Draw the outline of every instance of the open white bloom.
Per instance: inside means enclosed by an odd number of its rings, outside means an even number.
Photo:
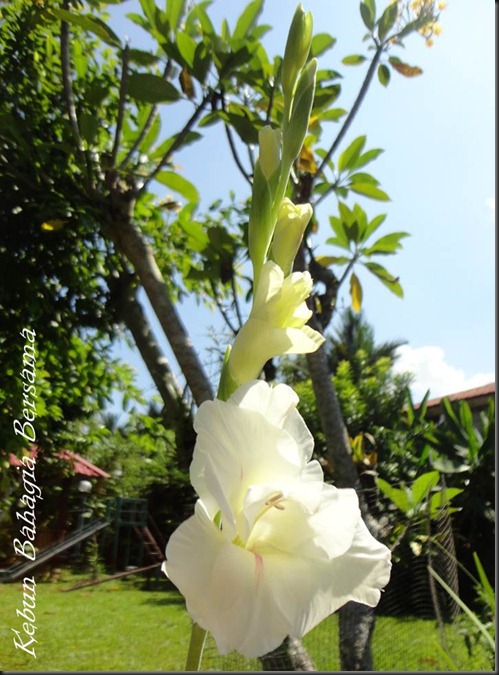
[[[310,461],[314,441],[296,407],[298,398],[291,388],[282,384],[272,387],[262,381],[251,381],[239,388],[227,402],[216,400],[203,403],[197,413],[194,426],[198,434],[191,470],[191,481],[199,496],[194,514],[175,531],[168,542],[163,570],[184,595],[188,612],[197,624],[212,633],[221,654],[236,650],[247,657],[260,656],[276,648],[288,636],[299,638],[350,599],[375,607],[390,575],[390,551],[370,535],[361,518],[356,493],[350,489],[338,489],[324,483],[322,469],[317,461]]]
[[[312,289],[312,280],[308,272],[296,272],[285,277],[280,267],[272,261],[267,261],[262,269],[254,297],[250,315],[235,339],[230,355],[228,364],[231,375],[239,385],[258,376],[267,360],[277,355],[315,352],[325,340],[321,334],[305,325],[312,314],[305,302]]]

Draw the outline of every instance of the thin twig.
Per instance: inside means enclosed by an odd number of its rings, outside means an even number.
[[[234,302],[233,302],[236,314],[238,320],[239,328],[243,327],[243,321],[242,316],[240,310],[237,291],[235,281],[235,276],[233,273],[231,276],[231,288]]]
[[[230,149],[234,160],[240,172],[247,182],[252,186],[252,182],[249,175],[246,171],[241,161],[237,151],[232,133],[230,128],[228,124],[224,123],[224,126]]]
[[[118,167],[121,169],[129,162],[133,155],[137,150],[151,127],[158,113],[158,104],[153,104],[146,121],[135,141],[127,154]],[[162,77],[163,79],[167,79],[169,73],[171,68],[171,62],[169,59],[165,66]]]
[[[176,136],[170,148],[163,156],[153,171],[149,175],[136,195],[140,196],[147,188],[149,184],[161,170],[164,165],[169,161],[174,153],[182,144],[190,131],[197,121],[209,101],[212,100],[216,93],[215,91],[209,89],[181,131]]]
[[[91,187],[91,179],[88,162],[86,160],[83,146],[79,130],[78,122],[74,100],[70,71],[69,40],[69,24],[65,21],[61,21],[61,28],[60,42],[61,54],[61,66],[64,94],[70,125],[76,148],[76,154],[80,165],[86,169],[87,175],[87,182]],[[66,1],[63,5],[64,10],[68,8]]]
[[[234,336],[237,335],[237,330],[232,323],[223,304],[220,299],[213,282],[214,281],[210,281],[210,285],[212,290],[212,295],[221,314],[223,319]]]
[[[114,168],[121,139],[121,134],[123,123],[125,110],[129,71],[128,69],[130,54],[129,44],[127,43],[123,51],[119,97],[118,110],[113,148],[112,150],[111,165]]]
[[[372,61],[370,65],[356,99],[337,136],[322,161],[314,177],[314,180],[319,174],[323,173],[324,169],[334,153],[342,141],[358,111],[361,105],[374,76],[375,71],[380,59],[381,55],[385,48],[385,43],[377,44],[377,48]]]

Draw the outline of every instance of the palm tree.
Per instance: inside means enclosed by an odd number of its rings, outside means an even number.
[[[374,365],[379,358],[386,357],[393,363],[398,357],[396,350],[402,345],[407,344],[406,340],[397,339],[376,344],[374,329],[365,318],[362,312],[356,313],[348,306],[339,317],[341,322],[334,335],[327,338],[327,348],[330,371],[335,373],[341,361],[346,360],[352,365],[355,381],[360,379],[363,365],[368,366]],[[363,359],[359,360],[358,353],[361,349],[363,353]]]

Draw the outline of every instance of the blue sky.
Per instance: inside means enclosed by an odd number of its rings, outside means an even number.
[[[423,69],[423,75],[409,80],[393,72],[388,89],[375,82],[342,147],[358,136],[366,133],[368,147],[380,147],[386,151],[370,167],[392,199],[388,204],[366,200],[360,202],[371,216],[386,212],[387,218],[380,233],[403,230],[410,233],[400,254],[386,261],[388,269],[399,276],[406,296],[401,301],[376,280],[358,272],[364,288],[364,309],[379,341],[400,338],[409,342],[401,349],[397,369],[413,371],[416,377],[412,392],[417,400],[429,388],[433,397],[495,381],[495,3],[491,0],[450,0],[441,17],[442,33],[429,49],[419,35],[406,40],[406,49],[393,52],[404,60]],[[335,105],[349,109],[368,66],[347,67],[340,60],[348,54],[366,52],[362,38],[365,32],[358,10],[358,3],[351,0],[308,0],[302,4],[313,13],[315,32],[329,32],[338,39],[335,48],[320,58],[319,67],[337,69],[344,75],[342,95]],[[231,188],[241,200],[248,196],[248,189],[231,160],[223,132],[211,127],[205,139],[182,152],[174,159],[183,175],[199,187],[202,211],[216,198],[227,198]],[[289,25],[297,4],[296,0],[267,0],[261,21],[274,27],[263,41],[270,56],[282,54]],[[215,375],[207,349],[212,343],[208,335],[210,326],[220,329],[218,315],[189,301],[182,306],[182,317],[210,372]],[[121,5],[110,6],[110,24],[120,37],[129,36],[133,47],[148,48],[147,35],[123,17],[127,12],[136,11],[136,0],[128,0]],[[232,26],[246,4],[243,0],[214,0],[209,12],[217,28],[225,16]],[[317,241],[321,253],[334,253],[324,242],[328,235],[328,217],[336,212],[336,201],[333,197],[320,205],[316,214],[322,226]],[[116,351],[137,369],[138,384],[150,395],[155,390],[139,355],[122,345]],[[179,372],[167,343],[160,339],[175,372]],[[339,127],[330,125],[331,141]],[[162,333],[156,321],[152,318],[159,339]],[[344,304],[350,303],[346,289]]]

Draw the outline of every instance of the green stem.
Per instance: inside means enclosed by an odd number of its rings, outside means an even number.
[[[199,671],[200,667],[207,631],[203,629],[197,624],[193,622],[189,647],[185,670],[188,671]]]

